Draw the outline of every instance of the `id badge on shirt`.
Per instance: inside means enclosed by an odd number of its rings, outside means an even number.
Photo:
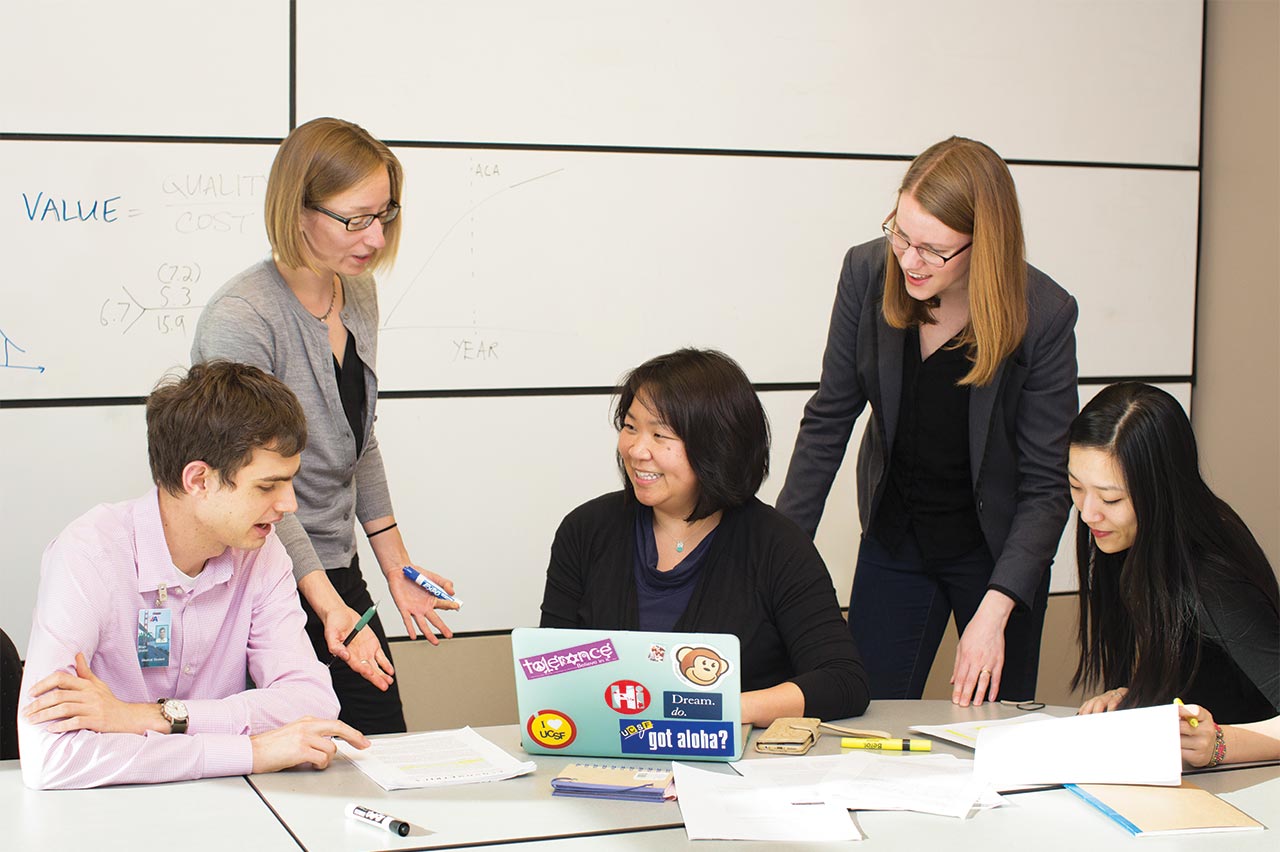
[[[171,611],[161,608],[139,610],[137,630],[137,655],[141,667],[168,667],[170,658],[171,624]]]

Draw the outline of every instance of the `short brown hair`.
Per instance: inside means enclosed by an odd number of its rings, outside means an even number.
[[[738,363],[720,351],[686,348],[650,359],[623,377],[613,423],[621,431],[636,395],[643,391],[652,405],[653,411],[684,443],[688,460],[698,479],[698,497],[688,521],[693,522],[727,508],[742,506],[755,495],[769,471],[770,436],[767,418],[755,389]],[[634,488],[619,456],[618,461],[627,494],[634,497]]]
[[[403,170],[399,161],[387,146],[356,124],[338,118],[316,118],[296,128],[281,144],[269,173],[264,211],[266,231],[276,259],[286,267],[321,272],[303,236],[301,221],[304,209],[324,202],[360,183],[382,167],[387,171],[392,201],[402,201]],[[375,269],[393,262],[398,248],[403,213],[383,227],[385,245],[377,251],[370,268]]]
[[[255,450],[263,447],[288,458],[300,454],[305,448],[307,437],[306,417],[296,396],[282,381],[254,366],[218,360],[192,366],[184,376],[170,375],[161,380],[146,401],[148,452],[153,481],[175,497],[183,493],[182,472],[191,461],[203,461],[218,473],[223,482],[235,488],[234,475],[250,461]]]
[[[1017,349],[1026,333],[1027,317],[1025,243],[1015,186],[1007,165],[994,150],[979,141],[953,136],[928,148],[911,163],[898,192],[909,194],[929,213],[955,232],[971,235],[972,242],[968,284],[970,321],[959,342],[969,349],[973,365],[960,384],[985,386],[994,380],[1000,363]],[[887,322],[896,329],[934,322],[927,305],[907,295],[903,274],[887,239],[883,311]]]

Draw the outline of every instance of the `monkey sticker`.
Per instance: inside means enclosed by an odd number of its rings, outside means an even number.
[[[730,663],[715,649],[708,646],[679,646],[674,653],[674,668],[679,677],[694,687],[705,689],[713,687],[730,669]]]

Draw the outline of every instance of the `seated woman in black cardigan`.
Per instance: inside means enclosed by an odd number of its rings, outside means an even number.
[[[769,435],[764,411],[747,377],[733,360],[719,352],[685,349],[649,360],[625,377],[614,416],[618,437],[617,459],[625,488],[585,503],[566,516],[555,535],[542,606],[541,626],[551,627],[733,633],[742,642],[742,720],[764,727],[780,716],[813,716],[829,719],[861,715],[869,703],[866,672],[840,613],[831,579],[812,541],[789,520],[754,497],[768,471]]]

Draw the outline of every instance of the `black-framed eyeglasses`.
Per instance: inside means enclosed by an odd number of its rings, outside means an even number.
[[[397,201],[392,200],[384,210],[375,214],[364,214],[352,217],[345,217],[318,205],[308,205],[309,208],[343,223],[347,231],[359,231],[369,228],[376,219],[385,225],[396,219],[401,209]]]
[[[939,268],[943,267],[947,262],[965,251],[972,246],[972,241],[948,255],[943,255],[931,249],[912,244],[907,237],[894,229],[887,220],[882,225],[882,229],[886,237],[896,251],[903,252],[910,248],[914,247],[920,257],[927,265]]]

